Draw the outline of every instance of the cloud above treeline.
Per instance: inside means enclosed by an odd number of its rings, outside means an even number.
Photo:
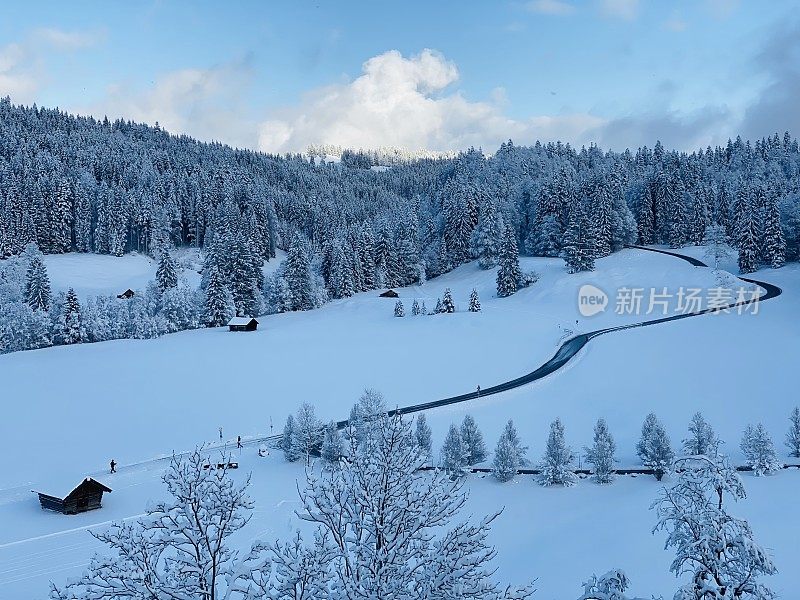
[[[468,98],[458,87],[460,76],[457,64],[432,48],[407,56],[394,49],[366,59],[358,75],[347,81],[308,90],[294,105],[266,112],[253,106],[250,97],[256,75],[250,56],[205,68],[189,68],[163,73],[145,88],[123,80],[108,86],[96,100],[81,106],[62,106],[74,112],[160,124],[165,130],[272,153],[303,152],[311,145],[327,144],[354,148],[397,147],[413,150],[453,151],[476,146],[490,153],[509,138],[520,144],[560,140],[578,146],[593,143],[616,150],[654,144],[659,139],[666,146],[687,151],[724,142],[731,135],[758,137],[788,130],[800,133],[800,112],[795,108],[800,92],[800,23],[785,25],[767,41],[752,63],[752,73],[767,78],[766,87],[744,111],[721,105],[706,105],[688,112],[674,108],[669,101],[671,83],[658,91],[659,103],[642,102],[648,108],[628,114],[597,114],[590,112],[534,114],[524,118],[510,116],[504,90],[498,87],[485,99]],[[48,80],[46,49],[70,52],[93,46],[98,40],[97,34],[41,29],[30,34],[20,42],[0,47],[0,96],[10,95],[15,102],[32,103]],[[531,1],[526,7],[551,15],[568,16],[572,4],[562,0]],[[637,2],[610,1],[598,3],[617,18],[635,18]],[[728,5],[720,0],[720,11]]]

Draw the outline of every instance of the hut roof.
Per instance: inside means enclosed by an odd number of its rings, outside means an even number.
[[[104,492],[111,492],[112,490],[104,484],[91,477],[85,477],[82,481],[70,488],[66,482],[56,482],[49,487],[50,492],[36,491],[34,492],[37,493],[56,498],[63,499],[67,498],[79,488],[87,484],[94,486],[96,486]]]
[[[257,320],[251,317],[233,317],[228,323],[229,326],[233,325],[234,326],[241,326],[249,324],[251,321],[255,321],[257,325],[258,324]]]

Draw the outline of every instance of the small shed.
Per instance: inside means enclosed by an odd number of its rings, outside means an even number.
[[[135,295],[135,292],[131,289],[127,289],[126,291],[122,293],[117,296],[118,299],[129,299]]]
[[[65,496],[58,496],[34,491],[38,496],[42,508],[68,514],[76,514],[100,508],[103,493],[113,491],[109,488],[91,477],[87,477]]]
[[[238,331],[257,331],[258,322],[255,318],[247,317],[233,317],[228,323],[229,329],[231,332]]]
[[[398,298],[398,293],[392,289],[388,289],[388,290],[380,294],[380,297],[387,298]]]

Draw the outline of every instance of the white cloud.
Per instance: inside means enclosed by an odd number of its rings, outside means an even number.
[[[686,30],[688,26],[688,23],[678,15],[676,13],[666,21],[665,20],[664,26],[667,30],[675,32],[682,32]]]
[[[604,15],[615,18],[619,18],[625,20],[633,20],[639,15],[640,4],[639,0],[601,0],[600,5],[601,11]]]
[[[523,120],[513,119],[503,114],[504,94],[498,89],[490,101],[470,102],[457,91],[447,93],[447,88],[457,81],[459,75],[456,66],[439,53],[428,49],[407,59],[397,51],[389,51],[364,62],[362,74],[352,82],[324,87],[310,92],[297,107],[284,110],[262,123],[259,132],[259,149],[270,152],[303,151],[311,144],[331,144],[357,148],[396,146],[413,150],[422,149],[443,151],[464,149],[472,145],[492,150],[509,137],[520,143],[558,138],[579,143],[586,141],[587,132],[601,125],[604,120],[587,114],[535,117]]]
[[[95,104],[73,108],[79,112],[93,114],[99,117],[123,118],[151,124],[158,122],[161,127],[173,133],[185,133],[206,141],[216,140],[240,147],[256,147],[255,121],[248,118],[248,112],[243,103],[244,94],[250,86],[252,71],[248,59],[203,69],[185,69],[167,73],[159,77],[152,86],[144,90],[139,90],[127,84],[115,84],[108,87],[106,97]]]
[[[46,63],[48,55],[54,51],[64,52],[88,47],[96,43],[100,38],[99,34],[80,32],[70,32],[54,29],[39,29],[30,33],[20,42],[12,43],[0,48],[0,97],[9,96],[17,103],[30,103],[35,101],[37,94],[46,83],[48,78]]]
[[[561,16],[572,14],[575,12],[575,7],[571,4],[562,0],[532,0],[525,5],[525,8],[530,11],[541,14]]]

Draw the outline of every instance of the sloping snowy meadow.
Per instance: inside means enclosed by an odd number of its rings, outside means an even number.
[[[256,333],[233,334],[222,328],[183,332],[152,340],[124,340],[1,355],[0,374],[7,411],[0,425],[0,449],[7,460],[0,479],[0,598],[45,597],[48,580],[60,581],[79,572],[97,545],[85,528],[142,514],[149,502],[161,498],[164,461],[130,465],[217,439],[220,426],[227,441],[279,432],[287,415],[305,400],[314,404],[321,419],[343,419],[365,386],[380,389],[390,407],[413,404],[489,386],[533,370],[551,356],[561,341],[574,333],[662,316],[615,314],[613,307],[588,319],[578,313],[578,288],[588,282],[611,294],[619,287],[715,287],[715,273],[668,256],[627,249],[598,262],[596,272],[567,276],[559,259],[522,259],[522,268],[540,274],[537,284],[505,300],[494,297],[494,273],[469,264],[424,285],[398,290],[408,316],[394,318],[394,302],[366,292],[311,312],[264,316]],[[758,306],[758,314],[709,315],[606,335],[594,340],[565,368],[539,382],[513,391],[432,411],[427,415],[438,449],[449,425],[472,413],[492,450],[505,420],[513,419],[533,461],[541,455],[550,421],[559,416],[566,426],[567,440],[576,450],[590,443],[593,423],[602,415],[616,439],[621,466],[636,466],[634,447],[645,414],[655,411],[678,446],[693,412],[702,411],[736,461],[740,461],[739,438],[747,423],[764,421],[784,459],[782,440],[796,398],[788,381],[800,349],[800,332],[794,312],[800,285],[800,271],[795,264],[780,269],[759,271],[756,277],[783,287],[784,295]],[[538,577],[536,599],[573,598],[588,575],[618,566],[629,572],[636,595],[670,594],[676,586],[661,536],[649,535],[655,516],[647,509],[661,486],[650,477],[624,477],[607,487],[582,480],[575,488],[541,488],[528,476],[507,484],[472,474],[468,512],[479,516],[506,507],[493,529],[500,577],[518,583]],[[768,478],[744,477],[750,497],[731,511],[751,520],[757,539],[774,553],[780,573],[770,582],[778,592],[789,590],[796,532],[800,521],[791,505],[800,487],[800,472],[787,470]],[[283,538],[299,525],[292,515],[298,504],[295,482],[304,469],[275,455],[260,460],[249,445],[241,452],[239,478],[252,470],[256,514],[244,537]],[[123,466],[118,474],[104,478],[113,490],[99,511],[70,518],[42,511],[30,490],[104,471],[111,457]],[[449,286],[459,309],[455,314],[411,317],[411,302],[416,298],[430,309]],[[479,292],[483,311],[469,314],[466,301],[473,287]],[[55,287],[61,286],[58,261],[48,264]],[[108,285],[129,287],[126,276]],[[702,258],[702,249],[690,248],[685,252]]]

